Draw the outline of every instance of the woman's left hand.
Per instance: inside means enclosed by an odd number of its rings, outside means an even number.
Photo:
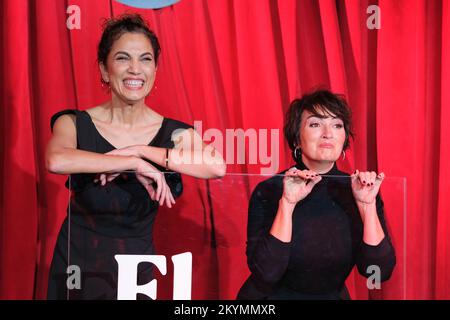
[[[360,172],[357,169],[351,177],[351,182],[352,190],[355,200],[360,203],[365,204],[371,204],[375,202],[375,200],[385,176],[384,173],[377,174],[376,172]]]
[[[118,149],[114,149],[111,151],[104,154],[109,155],[130,156],[141,157],[140,149],[140,145],[133,145],[135,146],[131,146],[123,148]],[[99,182],[102,186],[106,185],[106,183],[111,181],[118,177],[121,173],[101,173],[94,181],[95,183]]]

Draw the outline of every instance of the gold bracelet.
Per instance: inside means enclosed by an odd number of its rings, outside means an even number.
[[[169,157],[169,148],[166,148],[166,152],[165,163],[165,167],[166,171],[170,170],[168,169]]]

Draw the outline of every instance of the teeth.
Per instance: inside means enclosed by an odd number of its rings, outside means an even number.
[[[136,87],[144,86],[143,85],[144,82],[141,80],[124,80],[124,84],[127,86]]]

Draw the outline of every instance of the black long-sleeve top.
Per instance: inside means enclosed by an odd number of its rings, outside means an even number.
[[[249,205],[247,251],[247,261],[251,274],[239,292],[238,299],[333,299],[348,298],[344,282],[355,265],[363,276],[368,277],[373,274],[373,270],[367,270],[368,266],[373,265],[380,267],[381,282],[389,279],[396,262],[395,252],[386,227],[383,202],[379,194],[376,199],[377,213],[385,235],[382,241],[376,247],[363,242],[363,224],[352,191],[349,175],[340,171],[335,166],[326,174],[341,177],[325,177],[316,185],[308,196],[296,205],[293,215],[292,240],[288,243],[283,242],[269,233],[278,209],[278,204],[283,192],[283,176],[277,175],[258,184],[251,197]],[[308,169],[302,162],[295,166],[301,170]]]

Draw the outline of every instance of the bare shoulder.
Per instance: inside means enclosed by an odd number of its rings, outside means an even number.
[[[52,136],[49,142],[48,146],[49,148],[62,147],[67,147],[76,148],[77,135],[76,130],[76,116],[71,114],[65,114],[58,117],[53,126]]]
[[[68,129],[70,130],[71,128],[75,129],[76,125],[76,115],[74,114],[63,114],[57,118],[53,126],[53,131],[59,131],[63,130]]]
[[[65,114],[58,117],[53,126],[53,134],[56,135],[71,135],[76,133],[76,116],[72,114]]]
[[[99,119],[104,112],[105,110],[105,106],[104,106],[101,105],[90,108],[84,110],[89,114],[91,118]]]

